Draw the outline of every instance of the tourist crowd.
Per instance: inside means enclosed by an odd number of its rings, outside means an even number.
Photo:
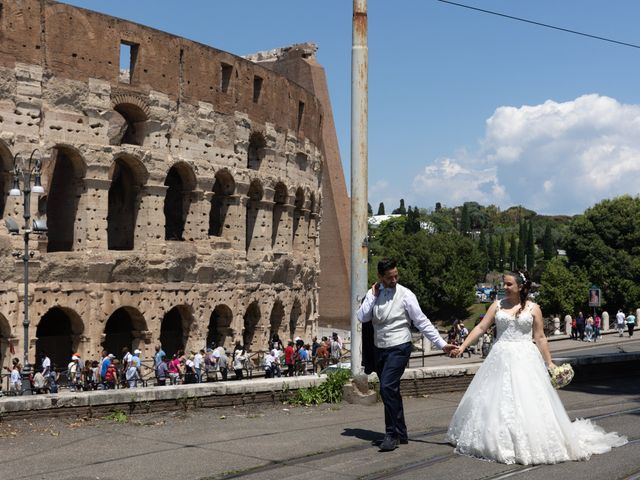
[[[161,345],[156,345],[151,365],[142,362],[140,350],[136,349],[132,352],[125,346],[119,357],[103,349],[100,360],[83,359],[79,352],[74,352],[65,368],[55,369],[47,352],[42,352],[39,367],[28,376],[34,393],[56,393],[62,383],[72,391],[102,390],[120,388],[135,388],[153,383],[158,386],[197,383],[213,380],[228,380],[231,369],[235,380],[245,379],[245,371],[250,377],[254,367],[264,369],[266,378],[320,373],[331,363],[338,363],[343,353],[343,342],[336,332],[330,338],[322,337],[320,341],[315,336],[309,344],[298,337],[284,345],[276,333],[269,340],[269,350],[263,354],[250,354],[238,341],[231,352],[222,347],[214,345],[210,348],[187,353],[182,350],[168,356]],[[9,379],[9,393],[16,394],[22,391],[22,366],[18,358],[13,358]]]

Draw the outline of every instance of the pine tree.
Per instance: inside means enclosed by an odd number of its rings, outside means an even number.
[[[543,240],[543,244],[544,260],[551,260],[555,256],[554,245],[551,227],[549,224],[546,225]]]
[[[490,271],[491,271],[495,270],[496,266],[496,261],[494,241],[493,236],[489,235],[487,243],[487,247],[488,265]]]
[[[406,217],[405,225],[404,229],[406,234],[414,234],[420,231],[420,223],[418,207],[412,209],[410,205]]]
[[[510,241],[509,262],[508,268],[511,270],[515,270],[516,268],[518,257],[517,245],[515,233],[512,233]]]
[[[470,217],[468,207],[466,203],[465,203],[462,208],[460,226],[460,233],[464,235],[467,235],[470,229]]]
[[[527,234],[526,224],[520,220],[519,227],[518,243],[517,252],[516,266],[515,268],[519,269],[525,267],[525,258],[526,252],[525,250]]]
[[[533,227],[533,223],[529,222],[528,232],[527,233],[526,256],[526,267],[529,272],[532,272],[535,265],[535,245]]]
[[[506,243],[504,234],[503,233],[500,237],[499,249],[498,268],[500,272],[504,271],[504,266],[507,259],[506,250]]]
[[[385,215],[385,210],[384,203],[382,202],[380,202],[378,209],[377,215]]]

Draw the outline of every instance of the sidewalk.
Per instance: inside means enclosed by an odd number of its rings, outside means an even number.
[[[33,416],[79,415],[91,416],[103,415],[113,410],[122,410],[130,414],[231,406],[269,404],[273,405],[283,402],[298,389],[319,385],[326,380],[326,376],[307,375],[289,378],[285,377],[272,379],[258,378],[246,380],[170,386],[83,392],[64,392],[57,394],[6,397],[0,398],[0,416],[16,417]],[[558,336],[549,342],[553,357],[558,362],[568,362],[574,365],[577,377],[594,378],[600,375],[611,375],[611,371],[618,371],[617,366],[634,366],[640,362],[640,338],[619,337],[615,333],[606,335],[598,342],[590,343],[571,340],[566,336]],[[402,378],[401,389],[405,396],[419,396],[427,394],[464,391],[483,361],[479,355],[454,359],[441,354],[432,353],[424,358],[414,358]]]

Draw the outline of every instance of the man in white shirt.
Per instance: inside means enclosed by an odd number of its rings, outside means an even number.
[[[203,365],[205,351],[202,349],[194,355],[194,360],[193,360],[195,372],[196,379],[196,383],[201,383],[202,375],[201,376],[202,370],[202,363]]]
[[[619,334],[619,337],[622,337],[625,329],[625,325],[626,317],[624,313],[623,313],[621,309],[619,309],[616,315],[616,328]]]
[[[421,310],[416,297],[410,290],[398,284],[399,277],[396,260],[384,258],[377,265],[379,281],[368,292],[357,313],[358,320],[362,323],[372,321],[374,330],[374,343],[376,347],[376,369],[380,382],[380,393],[384,404],[385,416],[385,436],[380,445],[380,451],[389,451],[395,449],[399,444],[409,442],[404,416],[402,398],[400,392],[400,381],[409,360],[412,348],[410,327],[412,323],[437,347],[442,349],[445,353],[449,353],[456,347],[446,343],[435,328]]]

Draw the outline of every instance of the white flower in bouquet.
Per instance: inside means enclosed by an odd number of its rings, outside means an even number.
[[[556,367],[549,369],[550,378],[552,386],[556,389],[559,389],[564,387],[570,383],[574,376],[574,371],[570,364],[567,363]]]

